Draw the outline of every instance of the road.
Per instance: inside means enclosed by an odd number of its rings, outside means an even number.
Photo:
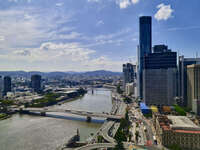
[[[90,144],[83,146],[79,148],[74,149],[76,150],[91,150],[101,148],[111,148],[115,147],[116,144],[114,143],[96,143],[94,144]]]
[[[143,115],[138,107],[138,105],[137,104],[133,104],[135,105],[131,108],[131,112],[130,116],[134,116],[133,118],[137,119],[133,121],[134,124],[136,120],[137,121],[139,126],[138,129],[139,127],[139,132],[140,136],[139,143],[137,143],[141,145],[145,145],[147,144],[147,140],[149,144],[153,144],[153,137],[154,135],[152,129],[152,123],[151,125],[148,121]],[[144,131],[144,126],[146,129],[146,131]],[[135,132],[135,130],[133,130],[134,132]],[[133,133],[133,134],[134,135],[135,133]]]

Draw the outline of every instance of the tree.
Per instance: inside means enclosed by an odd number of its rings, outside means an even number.
[[[127,122],[128,120],[129,122],[128,110],[126,110],[125,118]]]
[[[121,142],[117,143],[117,144],[114,149],[115,150],[125,150],[125,149],[122,142]]]
[[[104,140],[102,136],[100,134],[97,138],[98,143],[103,143],[103,139]]]
[[[137,131],[135,132],[136,140],[138,143],[139,132],[140,131]]]
[[[132,136],[133,135],[129,134],[129,142],[131,142]]]
[[[120,84],[118,84],[117,87],[117,92],[120,94],[124,93],[123,92],[120,87]]]
[[[169,145],[170,150],[182,150],[179,145],[175,144],[174,144],[170,146]]]
[[[132,99],[128,97],[125,97],[124,100],[126,103],[131,103],[132,101]]]

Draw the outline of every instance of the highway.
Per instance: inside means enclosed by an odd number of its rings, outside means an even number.
[[[113,121],[109,121],[103,129],[102,128],[101,134],[106,141],[110,143],[115,143],[115,139],[111,137],[108,135],[110,132],[111,127],[114,126],[115,122]]]
[[[114,148],[116,144],[114,143],[96,143],[94,144],[90,144],[74,149],[77,150],[91,150],[101,148]]]

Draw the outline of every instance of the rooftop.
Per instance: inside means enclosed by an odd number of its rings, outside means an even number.
[[[161,128],[166,131],[167,130],[172,130],[174,132],[181,133],[185,133],[200,134],[200,127],[194,124],[190,119],[185,116],[173,116],[167,115],[169,116],[163,115],[157,115],[157,118]]]
[[[141,102],[140,104],[140,108],[143,109],[149,109],[145,103]]]
[[[190,119],[184,116],[167,116],[169,120],[170,119],[172,122],[171,127],[175,129],[176,127],[176,129],[181,128],[191,128],[200,130],[200,127],[199,127],[193,123]]]
[[[200,64],[191,64],[193,65],[188,65],[187,68],[200,68]]]

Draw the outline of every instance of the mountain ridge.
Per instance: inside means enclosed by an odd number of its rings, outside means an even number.
[[[33,71],[0,71],[0,76],[20,76],[29,77],[34,74],[38,74],[42,76],[52,77],[55,76],[62,76],[73,75],[77,75],[94,76],[115,76],[120,75],[123,73],[121,72],[116,72],[105,70],[97,70],[93,71],[89,71],[81,72],[69,71],[63,72],[65,71],[55,71],[49,72]]]

